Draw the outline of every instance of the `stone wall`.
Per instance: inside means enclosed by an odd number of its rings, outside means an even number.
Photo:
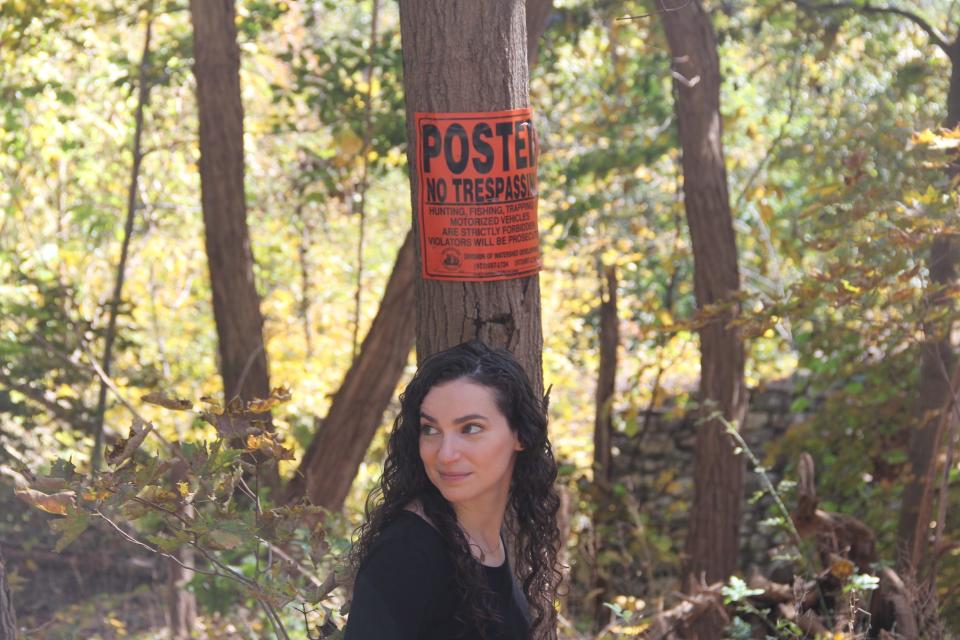
[[[695,424],[692,418],[668,419],[663,413],[651,415],[646,427],[633,437],[618,432],[614,437],[614,481],[622,484],[644,518],[645,530],[636,534],[657,540],[661,550],[669,544],[669,552],[664,556],[673,556],[675,561],[657,565],[646,562],[644,567],[617,573],[631,585],[621,585],[629,592],[644,594],[664,593],[676,588],[680,557],[684,545],[689,508],[692,503],[693,452],[695,441]],[[772,443],[783,435],[801,416],[790,415],[794,385],[789,381],[779,381],[752,392],[748,416],[740,432],[755,455],[762,461]],[[740,558],[738,566],[745,570],[752,565],[764,567],[770,564],[772,551],[781,535],[774,529],[760,524],[768,515],[772,500],[767,496],[751,502],[750,497],[762,490],[761,480],[748,463],[745,479]],[[776,486],[780,479],[786,460],[779,460],[766,472]]]

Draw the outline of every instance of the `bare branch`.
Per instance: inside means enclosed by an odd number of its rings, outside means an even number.
[[[113,293],[109,306],[109,315],[102,360],[103,371],[109,374],[112,361],[112,351],[117,332],[117,317],[124,283],[130,243],[135,224],[138,185],[143,158],[141,147],[144,124],[144,111],[149,99],[150,85],[148,79],[148,71],[150,63],[153,16],[148,8],[142,57],[140,62],[138,80],[138,100],[135,112],[135,128],[132,153],[133,161],[128,192],[127,211],[120,257],[116,269],[116,275]],[[98,471],[102,461],[103,449],[104,425],[107,397],[107,388],[105,380],[101,379],[94,425],[94,445],[91,457],[91,469]]]
[[[319,576],[312,572],[303,565],[289,555],[278,546],[263,538],[258,537],[259,540],[268,547],[283,560],[290,564],[295,570],[307,579],[316,587],[321,590],[325,590],[324,595],[338,585],[335,572],[331,572],[325,580],[320,580]]]
[[[682,4],[676,7],[668,7],[662,2],[660,3],[663,8],[659,10],[642,14],[625,16],[615,19],[618,21],[626,21],[640,19],[650,17],[658,14],[678,11],[691,4],[692,0],[688,0]]]
[[[146,424],[150,424],[123,395],[114,382],[97,361],[81,337],[79,343],[83,351],[90,361],[91,365],[101,380],[106,386],[121,402],[135,418]],[[155,428],[150,431],[174,454],[178,453],[177,446],[162,436]]]
[[[169,559],[186,570],[215,577],[226,577],[222,573],[207,570],[185,564],[181,560],[170,554],[154,548],[135,538],[126,532],[118,525],[100,511],[95,511],[94,514],[102,519],[114,528],[120,536],[130,543],[143,548],[153,553]]]
[[[912,22],[927,34],[931,41],[942,50],[947,56],[952,58],[955,48],[941,31],[931,25],[925,18],[914,12],[896,7],[884,5],[874,5],[867,2],[862,3],[852,2],[842,2],[823,4],[813,4],[803,0],[794,0],[795,4],[807,11],[823,11],[852,10],[866,14],[877,14],[896,15],[904,18]]]

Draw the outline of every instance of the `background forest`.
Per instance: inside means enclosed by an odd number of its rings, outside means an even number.
[[[863,637],[872,618],[895,620],[886,637],[947,637],[960,627],[960,461],[958,453],[956,270],[960,225],[954,155],[960,143],[960,15],[955,0],[814,3],[803,0],[527,1],[529,88],[539,143],[543,387],[549,388],[550,435],[561,469],[567,586],[560,599],[560,638],[681,637],[698,616],[721,621],[700,637]],[[380,467],[398,393],[415,368],[413,271],[400,15],[395,1],[235,0],[235,17],[203,16],[215,2],[178,0],[7,0],[0,4],[0,582],[0,611],[12,608],[23,638],[335,637],[346,595],[334,579]],[[685,193],[682,92],[711,78],[685,73],[670,24],[688,6],[701,8],[716,37],[724,166],[740,287],[724,302],[697,304],[694,260],[712,249],[690,241]],[[739,440],[723,437],[745,472],[735,549],[717,581],[689,584],[686,541],[695,481],[695,434],[707,421],[739,428]],[[218,221],[201,190],[203,122],[198,105],[198,77],[227,95],[216,64],[203,64],[193,42],[213,43],[217,22],[236,26],[243,130],[218,146],[242,158],[242,174],[220,200],[238,199],[244,225]],[[740,337],[749,405],[731,425],[701,403],[701,329],[718,316]],[[254,285],[232,298],[244,270],[230,267],[231,254],[245,260]],[[228,119],[231,105],[219,105],[212,120]],[[252,343],[241,327],[263,327]]]

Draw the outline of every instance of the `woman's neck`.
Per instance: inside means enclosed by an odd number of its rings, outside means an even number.
[[[498,567],[504,561],[504,551],[501,541],[500,534],[507,503],[507,495],[479,503],[475,501],[468,504],[454,504],[453,507],[459,524],[467,536],[474,554],[485,564]],[[482,552],[482,559],[479,552]]]

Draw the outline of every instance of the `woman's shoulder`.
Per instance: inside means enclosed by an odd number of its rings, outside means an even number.
[[[445,569],[449,564],[441,535],[437,529],[424,517],[411,510],[403,509],[398,512],[384,528],[371,549],[365,564],[381,564],[400,565],[408,565],[421,571],[428,568]]]
[[[345,638],[368,640],[376,640],[417,638],[438,613],[451,608],[453,566],[445,556],[443,542],[439,533],[416,513],[401,511],[394,515],[382,529],[357,571]]]

